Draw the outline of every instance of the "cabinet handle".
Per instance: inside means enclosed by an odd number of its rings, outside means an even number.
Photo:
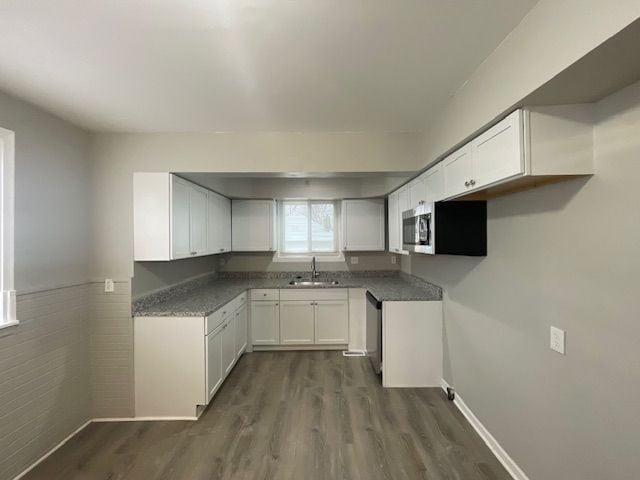
[[[198,253],[195,251],[190,252],[191,255],[195,255]]]
[[[473,180],[470,180],[470,185],[472,186],[476,184],[475,180],[471,179]]]
[[[280,303],[275,303],[275,306],[278,306],[279,304]]]
[[[465,181],[465,183],[464,183],[466,187],[469,187],[470,186],[470,182],[469,181]]]
[[[224,248],[220,248],[219,250],[220,252],[224,252]]]

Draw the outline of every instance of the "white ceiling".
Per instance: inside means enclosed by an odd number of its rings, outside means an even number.
[[[88,129],[102,131],[409,131],[423,130],[435,113],[535,4],[535,0],[62,0],[4,0],[0,2],[0,88],[38,104]]]

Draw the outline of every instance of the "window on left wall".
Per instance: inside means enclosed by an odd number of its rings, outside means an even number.
[[[18,323],[16,316],[16,296],[14,286],[14,153],[15,137],[14,132],[0,128],[0,328],[9,327]]]

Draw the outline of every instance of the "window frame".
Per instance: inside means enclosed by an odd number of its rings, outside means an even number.
[[[341,221],[340,201],[335,199],[327,199],[287,198],[277,200],[277,246],[274,258],[274,262],[281,262],[310,261],[314,256],[320,262],[331,262],[344,261],[344,257],[343,253],[340,249]],[[286,252],[283,250],[284,244],[284,205],[288,202],[307,203],[310,212],[312,204],[324,204],[331,203],[334,207],[334,240],[335,250],[330,252]],[[311,234],[309,231],[309,245],[312,241]],[[309,230],[311,227],[311,222],[309,222]]]
[[[14,287],[14,218],[15,192],[14,188],[15,168],[15,132],[0,127],[0,184],[1,188],[0,197],[0,329],[17,325],[19,323],[16,317],[16,293]]]

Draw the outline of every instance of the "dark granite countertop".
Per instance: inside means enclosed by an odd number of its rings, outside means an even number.
[[[217,274],[143,297],[134,301],[132,307],[132,316],[154,316],[203,317],[211,314],[245,291],[257,288],[285,289],[332,288],[364,288],[380,302],[393,301],[440,301],[442,297],[442,289],[417,277],[398,272],[381,271],[352,273],[346,272],[325,272],[319,279],[334,279],[338,281],[338,285],[314,286],[297,286],[289,285],[290,280],[297,276],[309,278],[309,272],[255,273],[237,273],[233,272]]]

